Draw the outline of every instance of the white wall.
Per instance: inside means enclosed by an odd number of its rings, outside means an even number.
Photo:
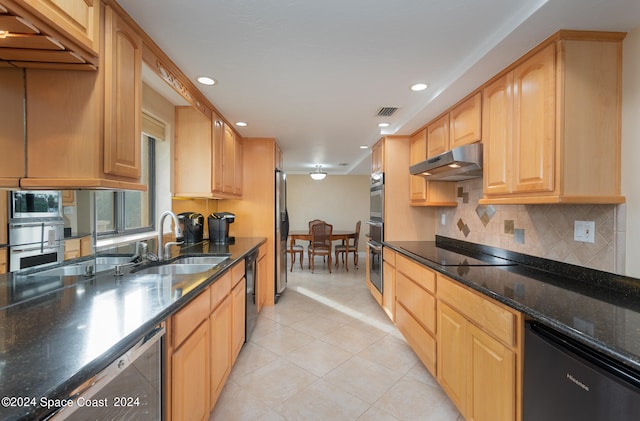
[[[354,229],[356,222],[361,221],[360,249],[364,250],[364,235],[368,232],[366,222],[369,218],[369,187],[370,177],[366,175],[328,175],[324,180],[314,181],[307,175],[287,174],[287,207],[290,220],[290,231],[308,230],[308,221],[315,219],[321,219],[333,225],[334,230],[343,230]]]
[[[640,218],[640,167],[639,163],[640,155],[640,27],[629,32],[623,43],[623,77],[622,112],[622,193],[626,198],[626,204],[621,207],[626,210],[626,228],[624,232],[620,233],[622,238],[626,237],[626,268],[625,273],[630,276],[640,278]],[[624,225],[624,215],[620,224]]]

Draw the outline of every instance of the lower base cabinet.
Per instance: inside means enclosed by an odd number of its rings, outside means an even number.
[[[209,415],[209,398],[208,394],[209,374],[208,358],[209,352],[209,328],[208,321],[204,321],[171,356],[171,394],[172,398],[171,419],[176,420],[205,420]]]
[[[437,380],[467,420],[484,421],[512,421],[521,419],[521,410],[519,385],[521,381],[519,366],[521,366],[521,314],[467,289],[441,275],[438,275],[438,289],[437,366]]]
[[[166,390],[169,395],[167,401],[167,419],[177,421],[196,421],[207,420],[227,380],[234,362],[244,342],[245,308],[245,280],[244,260],[235,265],[184,307],[171,317],[168,324],[167,359],[167,386]]]

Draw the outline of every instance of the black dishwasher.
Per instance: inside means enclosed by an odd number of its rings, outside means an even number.
[[[546,326],[536,322],[527,322],[525,332],[525,343],[523,421],[565,421],[569,420],[592,421],[617,421],[638,420],[640,415],[640,373]]]

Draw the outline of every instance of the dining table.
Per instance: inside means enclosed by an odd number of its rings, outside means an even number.
[[[331,242],[340,240],[344,242],[346,249],[346,256],[348,257],[349,253],[349,240],[356,237],[356,230],[334,230],[331,235]],[[311,241],[312,234],[307,230],[301,231],[303,230],[297,231],[289,231],[289,251],[293,254],[293,246],[296,240],[307,241]],[[348,258],[345,261],[345,268],[348,272]]]

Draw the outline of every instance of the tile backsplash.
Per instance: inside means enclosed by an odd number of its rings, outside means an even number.
[[[438,208],[438,219],[437,234],[474,243],[483,244],[530,255],[609,272],[623,273],[625,260],[624,225],[624,205],[479,205],[479,201],[483,195],[481,178],[458,183],[458,206],[454,208]],[[595,221],[595,243],[587,243],[574,241],[574,221]]]

